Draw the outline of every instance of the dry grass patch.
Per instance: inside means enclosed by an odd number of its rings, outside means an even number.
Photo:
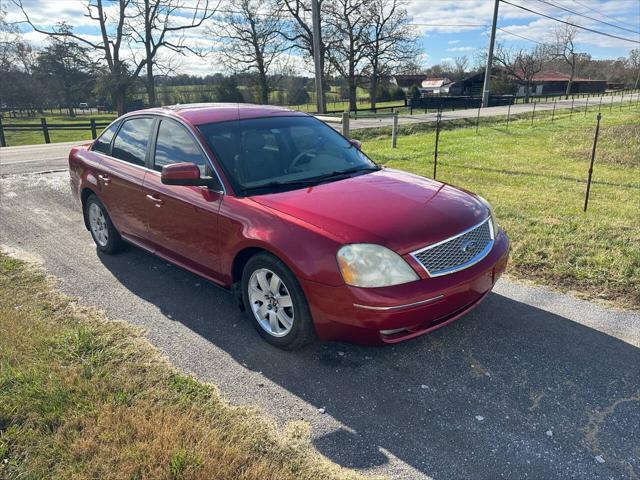
[[[93,310],[81,308],[54,290],[42,273],[17,260],[0,254],[0,437],[0,478],[17,479],[93,479],[97,478],[128,479],[144,478],[171,479],[351,479],[361,477],[320,457],[310,445],[307,427],[298,421],[280,432],[253,408],[230,406],[221,400],[215,388],[175,371],[144,338],[139,331],[123,323],[107,321]]]

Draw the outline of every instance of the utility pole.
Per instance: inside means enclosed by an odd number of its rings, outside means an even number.
[[[490,84],[493,59],[493,54],[498,16],[499,4],[499,0],[495,0],[494,6],[493,19],[488,54],[482,96],[482,106],[483,108],[488,106],[490,93]]]
[[[313,41],[314,62],[315,68],[315,79],[316,97],[317,111],[320,115],[326,112],[326,108],[322,80],[323,74],[321,62],[321,40],[320,17],[320,9],[319,0],[311,0],[312,6]]]

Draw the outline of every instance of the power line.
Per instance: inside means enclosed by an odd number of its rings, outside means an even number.
[[[444,24],[422,23],[416,23],[412,22],[408,24],[415,26],[438,27],[484,27],[489,26],[486,24]]]
[[[640,44],[640,41],[634,40],[624,37],[622,37],[604,32],[586,27],[551,16],[528,8],[523,6],[512,3],[506,0],[500,0],[501,2],[521,9],[540,16],[565,24],[587,31],[612,38],[637,44]]]
[[[636,34],[640,34],[640,31],[633,30],[601,20],[595,18],[575,11],[560,5],[550,2],[546,0],[535,0],[544,4],[560,9],[572,14],[594,21],[601,23],[608,26]]]
[[[510,35],[538,44],[543,46],[546,45],[542,42],[517,34],[505,29],[500,27],[495,27],[499,30]]]
[[[637,25],[634,25],[623,21],[618,18],[613,17],[593,8],[577,0],[571,0],[575,3],[589,10],[602,16],[610,19],[625,25],[633,27],[637,27]]]

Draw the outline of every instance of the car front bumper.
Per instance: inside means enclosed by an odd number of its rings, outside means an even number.
[[[452,322],[473,309],[490,291],[506,267],[510,247],[508,238],[501,229],[492,249],[485,258],[471,267],[452,274],[433,278],[423,278],[414,282],[383,288],[358,288],[345,285],[330,286],[302,280],[302,285],[308,300],[318,336],[324,340],[339,340],[362,344],[391,344],[414,338]]]

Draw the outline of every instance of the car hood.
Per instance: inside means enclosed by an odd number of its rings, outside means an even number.
[[[479,223],[489,215],[488,209],[473,196],[452,186],[401,171],[385,168],[376,172],[296,190],[250,197],[255,202],[297,218],[322,229],[341,239],[345,243],[373,243],[383,245],[399,253],[404,254],[455,235]]]

